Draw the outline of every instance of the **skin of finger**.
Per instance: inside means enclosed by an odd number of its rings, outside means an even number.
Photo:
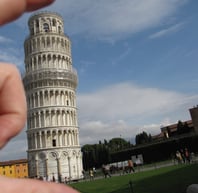
[[[4,64],[0,63],[0,147],[3,147],[8,140],[20,132],[24,127],[26,121],[27,113],[27,107],[25,94],[20,74],[16,67],[14,65],[8,64]]]
[[[24,12],[29,11],[33,11],[48,5],[55,1],[53,0],[0,0],[0,25],[7,23],[16,19],[24,13]]]
[[[48,5],[49,5],[55,1],[56,0],[41,0],[43,1],[39,0],[27,0],[26,11],[33,11],[38,9],[42,7],[44,7]]]
[[[0,177],[1,192],[6,193],[47,193],[78,193],[77,191],[72,188],[65,185],[57,184],[53,182],[45,182],[37,180],[27,179],[17,179],[5,177]]]
[[[13,20],[19,17],[26,9],[26,0],[0,0],[0,25],[4,24]]]

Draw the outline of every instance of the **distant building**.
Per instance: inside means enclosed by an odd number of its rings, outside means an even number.
[[[21,159],[19,160],[12,160],[8,161],[0,162],[0,175],[9,177],[18,178],[27,178],[28,176],[28,164],[27,159]]]
[[[178,123],[174,123],[176,124],[169,125],[161,128],[161,135],[159,135],[163,138],[167,138],[175,136],[178,136],[179,135],[178,128]],[[192,120],[187,120],[189,121],[181,122],[182,124],[187,126],[188,127],[188,131],[185,132],[190,132],[194,130],[194,129],[193,125]]]
[[[198,106],[197,106],[190,109],[189,110],[191,116],[191,120],[184,121],[180,121],[183,126],[184,126],[184,130],[183,134],[186,133],[198,133]],[[178,123],[174,123],[176,124],[173,124],[161,127],[161,132],[159,134],[152,136],[152,139],[156,141],[161,141],[159,140],[167,139],[171,137],[176,137],[180,135],[181,134],[179,130],[178,132]]]
[[[197,106],[190,109],[189,109],[192,120],[193,125],[196,133],[198,133],[198,104]]]

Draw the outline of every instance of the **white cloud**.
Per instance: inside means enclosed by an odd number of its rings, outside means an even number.
[[[93,143],[105,139],[110,139],[121,135],[126,138],[130,137],[133,138],[136,134],[141,132],[144,130],[149,133],[156,134],[160,132],[160,128],[162,125],[166,125],[177,122],[179,120],[189,120],[188,109],[197,103],[198,95],[190,96],[171,91],[160,90],[155,88],[149,88],[139,87],[136,85],[128,83],[120,84],[109,86],[95,92],[86,94],[81,94],[77,95],[79,112],[78,111],[79,118],[80,134],[81,138],[80,139],[82,144],[87,143]]]
[[[20,159],[27,158],[27,154],[26,153],[27,149],[26,134],[24,130],[21,133],[10,141],[8,143],[2,150],[1,148],[0,155],[1,161],[5,161],[9,160]]]
[[[24,72],[24,65],[23,60],[24,62],[23,56],[21,56],[21,52],[20,51],[22,50],[15,49],[10,47],[8,48],[0,48],[0,61],[3,62],[10,63],[15,65],[19,68],[22,73]]]
[[[65,28],[66,32],[70,35],[84,35],[84,37],[91,37],[95,39],[106,40],[112,42],[129,36],[133,34],[162,24],[163,23],[168,23],[168,19],[172,21],[172,17],[180,7],[190,0],[123,0],[107,0],[109,1],[103,0],[98,1],[88,0],[66,0],[57,1],[49,7],[44,9],[57,12],[63,16],[65,24]],[[27,18],[23,17],[16,22],[24,28],[24,21],[27,22]]]
[[[102,142],[104,139],[108,140],[115,137],[121,137],[133,139],[131,138],[134,136],[126,134],[132,129],[138,131],[138,128],[134,127],[136,126],[131,127],[123,120],[116,120],[113,122],[103,122],[103,120],[93,121],[89,120],[91,121],[86,121],[81,124],[80,125],[80,141],[82,145],[85,144],[89,144],[98,143],[100,139]]]
[[[1,42],[0,49],[0,61],[3,62],[10,63],[14,64],[21,69],[22,69],[24,65],[23,62],[23,56],[21,56],[21,49],[16,49],[16,43],[15,41],[11,39],[6,37],[7,36],[0,36],[0,44]]]
[[[0,36],[0,43],[9,43],[14,42],[12,40],[6,37],[2,36]]]
[[[88,70],[91,65],[96,65],[96,62],[90,61],[86,60],[88,61],[82,60],[81,60],[79,64],[78,63],[79,67],[78,72],[81,74],[83,74],[87,72],[87,68]]]
[[[88,118],[93,120],[95,117],[104,119],[109,121],[121,118],[129,118],[140,115],[149,113],[149,115],[155,114],[155,113],[163,109],[163,112],[168,111],[173,108],[177,108],[178,106],[183,105],[184,99],[188,101],[187,96],[182,95],[182,94],[170,91],[165,91],[154,88],[149,88],[139,87],[136,85],[128,83],[120,83],[120,84],[109,86],[95,92],[96,93],[80,94],[78,98],[80,111],[86,109],[86,113],[80,113],[82,117],[88,119]]]
[[[58,10],[64,17],[66,30],[69,30],[70,34],[77,34],[82,33],[103,39],[121,38],[123,36],[127,36],[131,34],[136,33],[149,28],[160,24],[166,19],[174,13],[186,0],[146,0],[119,0],[115,1],[113,0],[105,1],[107,0],[96,1],[88,0],[84,1],[76,0],[71,0],[66,2],[64,1],[59,1],[54,4],[54,8]]]
[[[165,36],[176,32],[180,30],[181,30],[184,25],[184,23],[177,23],[179,24],[175,24],[175,25],[168,28],[162,30],[153,34],[149,37],[150,39],[159,38],[163,36]]]

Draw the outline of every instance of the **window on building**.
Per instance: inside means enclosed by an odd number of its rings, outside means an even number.
[[[58,30],[59,31],[57,32],[62,33],[62,29],[59,25]]]
[[[53,19],[53,26],[56,26],[56,21],[57,20]]]
[[[56,140],[54,138],[52,141],[52,146],[55,147],[56,147]]]
[[[44,23],[43,26],[44,31],[47,32],[49,31],[49,25],[46,23]]]
[[[36,27],[39,27],[39,20],[36,20]]]

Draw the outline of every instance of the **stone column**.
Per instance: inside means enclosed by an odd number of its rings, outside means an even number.
[[[71,162],[71,157],[68,156],[68,164],[69,174],[69,178],[70,180],[72,175],[71,174],[71,165],[70,160]]]
[[[46,172],[46,178],[48,181],[49,175],[48,171],[49,173],[48,168],[48,159],[45,160]]]
[[[61,184],[62,181],[62,177],[61,170],[60,158],[57,158],[57,168],[58,176],[58,180]]]
[[[35,159],[35,164],[36,168],[35,166],[36,173],[35,171],[37,178],[39,176],[38,165],[38,161],[39,160]]]

